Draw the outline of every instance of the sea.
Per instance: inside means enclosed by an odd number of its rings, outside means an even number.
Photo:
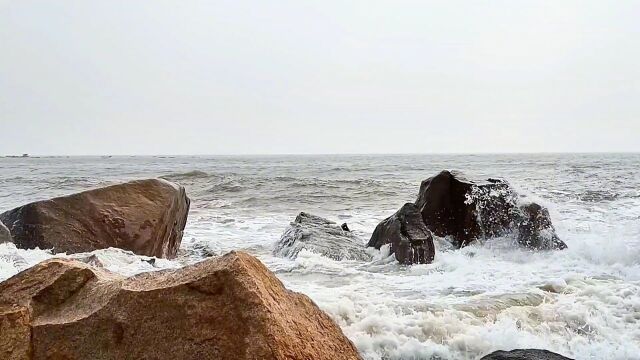
[[[336,321],[366,359],[476,359],[493,351],[520,348],[544,348],[575,359],[640,359],[640,154],[486,154],[472,155],[147,156],[52,157],[0,158],[0,212],[26,203],[134,179],[161,177],[185,186],[192,205],[178,258],[150,260],[119,249],[93,251],[105,268],[126,275],[181,267],[237,249],[256,255],[289,289],[306,294]],[[533,251],[521,248],[508,236],[476,242],[458,251],[445,239],[436,238],[436,254],[433,264],[407,266],[398,264],[387,250],[371,250],[372,261],[337,261],[303,249],[294,260],[273,255],[274,246],[299,212],[306,212],[348,225],[365,245],[376,225],[403,205],[416,199],[421,181],[445,169],[458,170],[474,178],[500,177],[506,179],[518,192],[548,207],[558,235],[569,247],[562,251]],[[0,281],[52,256],[73,257],[78,255],[52,254],[45,249],[23,250],[7,243],[0,245]]]

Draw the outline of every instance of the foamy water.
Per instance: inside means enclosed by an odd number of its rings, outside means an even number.
[[[204,157],[151,157],[0,159],[0,209],[6,210],[27,202],[130,179],[163,176],[186,187],[193,204],[178,260],[150,260],[115,248],[92,253],[107,268],[127,275],[165,268],[175,268],[239,248],[258,256],[290,288],[308,295],[337,321],[366,359],[473,359],[495,350],[529,347],[544,348],[578,359],[640,359],[640,169],[640,155],[607,155],[360,156]],[[533,252],[521,249],[509,238],[498,238],[453,251],[442,238],[437,241],[435,262],[428,265],[400,266],[383,252],[372,250],[374,261],[335,261],[304,250],[295,260],[274,257],[271,250],[288,224],[302,210],[348,224],[365,243],[378,222],[395,211],[405,202],[415,200],[420,181],[444,169],[457,169],[477,177],[502,176],[511,182],[517,189],[549,207],[558,233],[570,248],[559,252]],[[0,245],[0,281],[52,255],[43,250],[18,250],[11,244]]]

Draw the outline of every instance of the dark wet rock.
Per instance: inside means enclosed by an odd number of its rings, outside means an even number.
[[[340,226],[342,230],[349,232],[351,231],[348,226],[347,223],[344,223]]]
[[[549,213],[547,209],[535,203],[524,204],[519,207],[520,211],[521,217],[518,223],[518,242],[527,247],[538,250],[564,249],[568,246],[558,237],[551,221]]]
[[[502,235],[509,228],[516,202],[516,196],[506,181],[499,179],[491,179],[484,181],[475,181],[467,179],[464,175],[458,172],[444,171],[422,182],[416,203],[428,228],[437,236],[452,236],[455,246],[460,247],[465,246],[475,239]]]
[[[330,220],[303,212],[301,212],[285,231],[276,245],[274,252],[275,255],[292,258],[296,258],[299,252],[304,249],[335,260],[359,260],[366,261],[371,260],[371,255],[368,254],[361,240],[352,232],[343,230],[343,228]]]
[[[0,223],[0,244],[3,243],[8,242],[12,242],[12,238],[9,230],[1,221]]]
[[[485,180],[470,180],[458,171],[443,171],[437,175],[423,181],[416,202],[426,226],[438,237],[450,236],[455,246],[459,248],[467,245],[477,239],[486,239],[516,233],[520,242],[529,247],[537,249],[561,249],[566,247],[556,235],[547,210],[534,203],[524,206],[520,206],[520,197],[505,180],[492,178]]]
[[[183,187],[162,179],[148,179],[119,184],[43,201],[34,202],[1,214],[0,219],[9,229],[17,247],[28,249],[36,248],[51,249],[55,252],[78,253],[113,247],[131,251],[137,254],[160,257],[175,257],[181,241],[187,218],[190,202]]]
[[[497,351],[483,357],[479,360],[573,360],[566,357],[546,350],[534,349],[515,349],[517,350],[505,351]]]
[[[179,269],[144,273],[128,278],[76,261],[65,259],[50,259],[35,265],[0,284],[0,359],[110,360],[115,359],[252,359],[283,360],[287,359],[360,360],[357,350],[334,321],[306,296],[288,290],[257,258],[241,252],[232,252],[224,256],[207,260]]]
[[[435,254],[435,249],[431,232],[428,230],[416,205],[412,203],[407,203],[399,210],[395,214],[384,220],[376,227],[367,246],[379,249],[384,245],[390,244],[390,251],[401,264],[414,264],[418,263],[423,264],[432,262]]]

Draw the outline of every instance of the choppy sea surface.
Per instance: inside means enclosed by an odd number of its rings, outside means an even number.
[[[577,359],[640,359],[640,154],[549,154],[541,155],[438,155],[191,157],[84,157],[0,158],[0,212],[30,202],[132,179],[162,177],[184,185],[193,203],[178,259],[156,261],[154,265],[126,251],[110,249],[93,252],[107,268],[127,275],[166,268],[175,268],[233,250],[244,250],[259,257],[289,288],[306,294],[335,319],[366,359],[475,359],[495,350],[532,347],[548,349]],[[295,260],[273,256],[271,251],[287,226],[301,210],[347,224],[366,242],[377,223],[417,196],[420,181],[444,169],[460,170],[474,177],[503,177],[523,193],[549,207],[557,232],[570,248],[554,252],[534,252],[518,248],[510,238],[497,238],[453,251],[443,239],[438,239],[435,262],[428,265],[401,266],[383,252],[374,251],[373,261],[335,261],[304,250]],[[0,244],[0,281],[53,255],[44,250],[20,250],[9,244]]]

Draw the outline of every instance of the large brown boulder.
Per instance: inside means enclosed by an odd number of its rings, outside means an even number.
[[[507,182],[501,179],[471,180],[459,172],[443,171],[440,173],[422,182],[416,204],[428,229],[438,236],[450,236],[455,246],[459,248],[467,245],[477,239],[485,239],[514,233],[518,233],[518,241],[525,246],[537,249],[561,249],[567,247],[556,235],[547,210],[537,204],[520,206],[519,196]]]
[[[128,182],[43,201],[34,202],[1,214],[0,219],[9,229],[17,247],[30,249],[35,247],[69,253],[86,252],[111,247],[121,248],[142,255],[171,258],[175,256],[181,241],[188,214],[190,202],[183,187],[162,179],[149,179]]]
[[[412,203],[407,203],[393,215],[382,221],[375,229],[367,245],[369,247],[380,249],[382,245],[390,244],[390,253],[395,254],[395,258],[402,264],[430,263],[434,260],[435,250],[432,234],[427,228],[416,205]]]
[[[357,350],[331,318],[320,310],[308,297],[288,290],[261,262],[246,253],[233,252],[221,257],[209,259],[186,268],[147,273],[127,278],[72,260],[50,259],[22,272],[0,284],[0,357],[10,359],[60,359],[71,360],[94,359],[274,359],[360,359]]]

